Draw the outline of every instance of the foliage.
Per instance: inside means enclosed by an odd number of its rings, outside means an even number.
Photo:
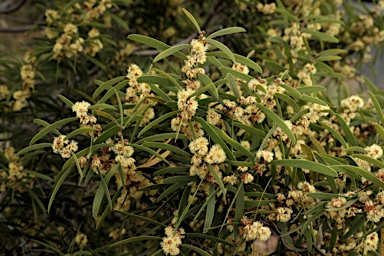
[[[375,22],[381,12],[379,4],[373,12],[357,15],[348,3],[343,6],[349,17],[342,21],[337,2],[326,1],[316,5],[308,0],[308,6],[285,1],[268,4],[239,1],[233,15],[206,18],[214,27],[224,21],[237,26],[242,21],[247,30],[234,26],[207,33],[200,28],[202,18],[194,19],[194,3],[189,12],[177,1],[168,1],[163,13],[145,27],[146,8],[138,1],[73,1],[59,11],[47,10],[45,37],[40,38],[22,64],[9,60],[3,61],[4,83],[16,82],[15,86],[2,86],[3,125],[9,125],[11,118],[16,118],[3,135],[8,142],[20,141],[20,152],[8,146],[1,154],[1,232],[12,238],[0,240],[4,252],[11,254],[26,253],[87,254],[172,255],[197,253],[203,255],[256,254],[259,249],[256,244],[277,236],[276,254],[293,253],[304,255],[319,253],[376,254],[378,250],[378,232],[381,228],[384,182],[382,93],[368,79],[363,80],[370,90],[369,96],[349,95],[348,88],[342,86],[346,79],[356,78],[356,72],[349,64],[367,60],[370,45],[382,42],[381,23]],[[339,87],[337,96],[327,94],[322,82],[331,79]],[[122,30],[137,30],[140,34],[131,33],[124,43],[117,42]],[[153,58],[144,56],[139,44],[155,50],[159,53]],[[38,117],[33,122],[44,127],[37,132],[26,123],[30,116]],[[196,37],[176,45],[170,45],[192,34]],[[123,6],[135,6],[138,13],[126,11]],[[225,13],[234,1],[224,1]],[[14,72],[15,67],[21,68],[20,74]]]

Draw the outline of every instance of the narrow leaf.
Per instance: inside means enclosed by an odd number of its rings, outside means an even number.
[[[286,166],[290,166],[299,168],[306,169],[326,175],[334,177],[337,177],[337,172],[333,169],[325,165],[318,163],[302,159],[284,159],[282,160],[274,160],[273,159],[272,164]]]
[[[160,53],[154,58],[153,62],[157,62],[169,56],[174,54],[175,53],[180,51],[181,50],[186,49],[190,49],[192,46],[189,44],[180,44],[182,45],[177,45],[167,49]]]
[[[182,10],[184,13],[192,23],[195,27],[198,33],[202,32],[201,31],[200,27],[197,22],[196,20],[191,13],[186,10],[187,9],[182,8]]]
[[[77,117],[70,117],[72,118],[68,118],[60,120],[48,126],[43,129],[31,139],[30,144],[31,145],[33,144],[40,139],[50,132],[57,128],[58,127],[63,126],[68,123],[72,122],[78,119]]]

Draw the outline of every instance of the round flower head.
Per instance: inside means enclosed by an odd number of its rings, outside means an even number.
[[[212,146],[208,154],[205,158],[205,161],[210,164],[216,164],[221,163],[225,161],[227,157],[224,151],[220,145],[216,144],[213,146]]]
[[[208,150],[208,140],[204,137],[200,137],[202,138],[198,138],[190,143],[189,146],[190,151],[194,154],[197,154],[201,156],[205,156],[207,154]]]
[[[368,156],[373,157],[371,158],[377,159],[381,158],[383,154],[383,150],[382,147],[376,144],[373,144],[373,145],[365,147],[365,149],[367,152]]]
[[[270,163],[273,159],[274,154],[272,152],[265,150],[261,150],[263,151],[258,151],[256,156],[261,160],[267,163]]]
[[[76,102],[72,107],[73,112],[76,112],[76,116],[80,118],[87,115],[88,109],[91,105],[91,104],[85,101],[81,101],[83,102]]]

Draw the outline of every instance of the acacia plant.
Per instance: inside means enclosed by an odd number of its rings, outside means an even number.
[[[346,0],[341,11],[339,1],[324,1],[316,5],[314,1],[279,1],[275,3],[223,1],[210,7],[209,2],[189,1],[156,1],[156,10],[165,14],[145,23],[149,11],[138,1],[72,1],[62,8],[46,11],[44,36],[38,38],[22,62],[3,59],[0,92],[2,139],[7,145],[0,155],[0,234],[0,252],[12,255],[35,253],[115,255],[189,254],[218,255],[261,253],[260,242],[278,240],[274,254],[378,254],[378,232],[382,227],[383,182],[382,141],[383,136],[382,93],[367,79],[361,80],[355,67],[360,61],[368,61],[371,44],[379,47],[383,40],[380,18],[383,6],[380,2],[373,10],[353,8]],[[359,79],[370,91],[368,95],[349,95],[346,79]],[[337,94],[327,92],[321,84],[330,83],[330,78]],[[195,18],[180,6],[186,5],[199,17]],[[39,133],[30,121],[34,117],[34,123],[44,127]],[[128,40],[121,38],[122,30],[130,33]],[[236,27],[219,29],[223,23]],[[219,11],[221,15],[210,15]]]
[[[254,51],[245,56],[234,53],[216,38],[246,31],[239,27],[226,28],[209,34],[201,30],[198,23],[188,11],[182,10],[198,32],[198,37],[188,43],[171,47],[151,37],[135,34],[128,35],[128,39],[154,48],[160,51],[149,67],[130,64],[126,75],[95,83],[98,87],[91,96],[92,103],[86,100],[73,102],[63,95],[58,96],[73,112],[73,116],[51,123],[38,119],[36,123],[45,127],[30,140],[30,145],[17,153],[7,152],[10,169],[2,173],[7,180],[33,176],[48,180],[55,179],[55,185],[47,203],[49,212],[60,213],[60,190],[70,191],[67,187],[77,184],[85,189],[85,195],[76,195],[79,206],[74,204],[72,208],[83,207],[85,213],[69,249],[64,246],[70,232],[61,227],[58,233],[65,238],[61,244],[52,239],[43,240],[36,238],[31,245],[48,249],[60,254],[71,253],[150,255],[224,255],[258,253],[257,241],[267,241],[273,236],[278,238],[276,254],[376,254],[383,213],[384,169],[382,143],[384,135],[381,92],[366,79],[370,91],[368,96],[349,95],[331,102],[323,86],[315,85],[325,76],[335,76],[336,71],[323,63],[345,52],[339,49],[325,49],[319,52],[308,62],[304,61],[311,50],[306,42],[310,35],[301,35],[306,48],[296,52],[298,62],[302,61],[302,71],[288,69],[270,77],[262,77],[263,69],[252,59]],[[66,163],[57,166],[44,174],[23,170],[20,162],[44,152],[46,161],[53,161],[54,155],[45,153],[44,148],[64,159]],[[56,234],[57,227],[51,226],[46,232]],[[320,32],[311,35],[322,41]],[[33,202],[43,203],[39,199],[34,197]]]

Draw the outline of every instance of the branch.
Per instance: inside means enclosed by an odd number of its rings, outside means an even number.
[[[30,30],[36,26],[36,24],[34,25],[29,25],[16,27],[4,28],[0,28],[0,33],[16,33],[25,32]]]
[[[22,24],[33,24],[33,21],[31,20],[20,17],[12,16],[8,15],[0,14],[0,19],[7,21],[9,21]]]
[[[6,14],[14,12],[21,8],[28,0],[6,0],[6,1],[0,4],[0,13],[2,14]]]

